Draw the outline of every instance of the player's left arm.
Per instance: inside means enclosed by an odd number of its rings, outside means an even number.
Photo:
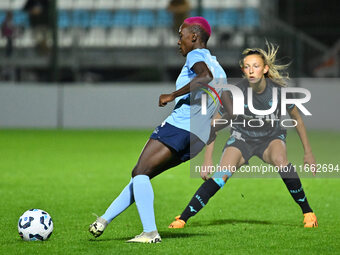
[[[202,62],[198,62],[193,65],[192,69],[196,74],[196,76],[186,85],[180,89],[169,94],[164,94],[160,95],[159,100],[159,106],[163,107],[164,106],[168,103],[173,101],[175,98],[186,94],[197,89],[198,88],[202,87],[207,84],[211,81],[213,80],[213,76],[211,72],[205,63],[206,62],[200,61]]]
[[[302,143],[304,150],[304,165],[309,165],[313,171],[313,175],[315,175],[315,171],[316,161],[314,155],[313,155],[311,146],[309,142],[306,129],[304,123],[298,110],[296,106],[294,106],[289,112],[290,117],[298,122],[297,123],[296,129]]]

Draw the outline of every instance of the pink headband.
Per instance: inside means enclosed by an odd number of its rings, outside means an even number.
[[[192,25],[195,24],[199,25],[210,37],[211,33],[211,28],[208,22],[205,18],[198,16],[194,17],[191,17],[184,20],[184,23]]]

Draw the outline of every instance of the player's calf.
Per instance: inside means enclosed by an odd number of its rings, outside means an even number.
[[[169,228],[183,228],[185,224],[188,220],[189,218],[194,216],[207,204],[209,200],[216,192],[222,188],[225,183],[222,178],[214,178],[216,179],[211,178],[203,183],[200,187],[196,192],[191,200],[180,216],[175,218],[176,220],[169,225]]]

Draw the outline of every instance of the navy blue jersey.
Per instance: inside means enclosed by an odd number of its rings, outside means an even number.
[[[268,115],[256,115],[249,110],[248,101],[248,88],[250,88],[248,81],[245,79],[244,79],[236,85],[236,86],[242,90],[244,97],[244,115],[238,115],[232,122],[231,128],[231,132],[236,131],[241,133],[242,137],[258,140],[275,136],[283,132],[283,129],[280,124],[281,114],[281,86],[269,79],[266,80],[266,87],[264,91],[259,94],[252,90],[253,102],[253,107],[257,110],[267,110],[271,108],[273,103],[273,88],[277,88],[277,106],[274,112]],[[287,110],[290,111],[295,105],[287,105]]]

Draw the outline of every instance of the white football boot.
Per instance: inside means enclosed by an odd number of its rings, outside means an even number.
[[[161,242],[161,238],[157,230],[150,232],[143,232],[139,235],[138,235],[131,239],[126,242],[133,243],[159,243]]]
[[[98,237],[103,233],[108,224],[108,222],[104,219],[100,217],[98,217],[95,222],[92,223],[89,227],[89,231],[93,236],[97,238]]]

